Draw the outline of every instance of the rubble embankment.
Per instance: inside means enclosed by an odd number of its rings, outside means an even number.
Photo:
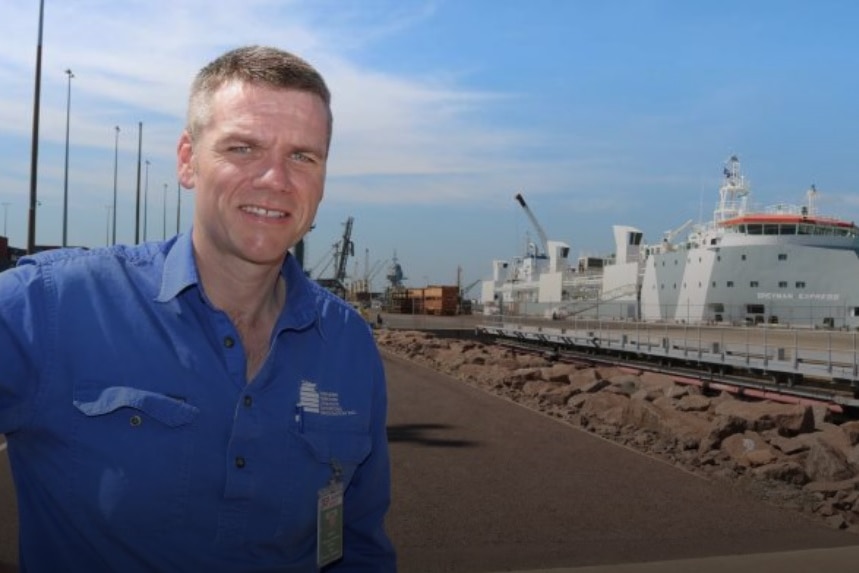
[[[702,392],[698,387],[677,383],[671,376],[615,367],[586,367],[558,362],[533,354],[518,353],[505,347],[473,341],[439,338],[425,332],[381,329],[376,332],[379,348],[442,372],[470,384],[629,447],[664,460],[698,474],[739,487],[772,504],[795,509],[820,519],[831,527],[859,533],[859,421],[839,421],[823,406],[799,405],[738,398],[726,392]]]

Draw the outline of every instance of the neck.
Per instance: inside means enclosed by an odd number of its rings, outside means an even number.
[[[231,318],[236,326],[243,325],[250,326],[273,322],[281,311],[285,302],[286,287],[285,282],[281,276],[279,266],[259,265],[248,263],[239,265],[209,264],[204,257],[197,256],[197,263],[200,279],[207,296],[214,306],[227,313]]]

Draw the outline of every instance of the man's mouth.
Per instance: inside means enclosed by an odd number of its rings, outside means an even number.
[[[258,216],[269,218],[284,218],[288,215],[285,212],[277,210],[272,210],[257,206],[242,206],[241,208],[244,212]]]

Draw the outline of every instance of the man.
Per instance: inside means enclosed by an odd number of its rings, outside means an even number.
[[[322,197],[332,125],[329,92],[321,76],[303,60],[273,48],[247,47],[228,52],[201,70],[192,85],[186,128],[178,142],[178,173],[183,186],[196,191],[193,230],[165,242],[87,251],[61,250],[41,253],[0,274],[0,431],[6,435],[20,513],[20,559],[22,571],[220,572],[395,571],[394,552],[383,528],[390,487],[384,372],[368,324],[346,304],[308,280],[288,251],[310,228]]]

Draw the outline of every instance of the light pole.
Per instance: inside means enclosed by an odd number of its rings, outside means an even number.
[[[166,240],[167,203],[167,194],[168,184],[164,182],[163,187],[163,221],[162,225],[163,233],[163,240]]]
[[[112,205],[105,205],[106,211],[106,237],[105,241],[106,245],[110,245],[110,239],[111,217]]]
[[[8,212],[8,208],[10,204],[9,202],[2,202],[2,206],[4,210],[4,219],[3,232],[3,236],[8,237],[7,232]]]
[[[138,245],[140,237],[140,196],[142,148],[142,141],[143,123],[142,121],[138,123],[138,131],[139,135],[138,142],[138,154],[137,161],[136,182],[135,205],[135,226],[134,243]]]
[[[39,116],[41,93],[41,70],[44,5],[44,0],[39,2],[39,14],[38,37],[35,74],[35,86],[34,90],[31,157],[29,206],[27,252],[32,255],[35,251],[36,230],[37,182],[39,138]]]
[[[150,161],[147,159],[145,163],[144,196],[143,221],[143,241],[145,242],[147,239],[147,214],[148,206],[147,208],[148,189],[149,171]]]
[[[118,170],[118,142],[120,130],[120,126],[115,126],[115,150],[114,173],[113,196],[113,213],[112,236],[112,244],[116,245],[116,229],[117,207],[117,192]]]
[[[62,247],[68,246],[67,235],[68,207],[68,180],[69,158],[70,111],[71,80],[75,77],[72,70],[68,69],[64,71],[68,75],[67,92],[67,113],[66,122],[65,145],[64,191],[63,216],[62,241]]]

